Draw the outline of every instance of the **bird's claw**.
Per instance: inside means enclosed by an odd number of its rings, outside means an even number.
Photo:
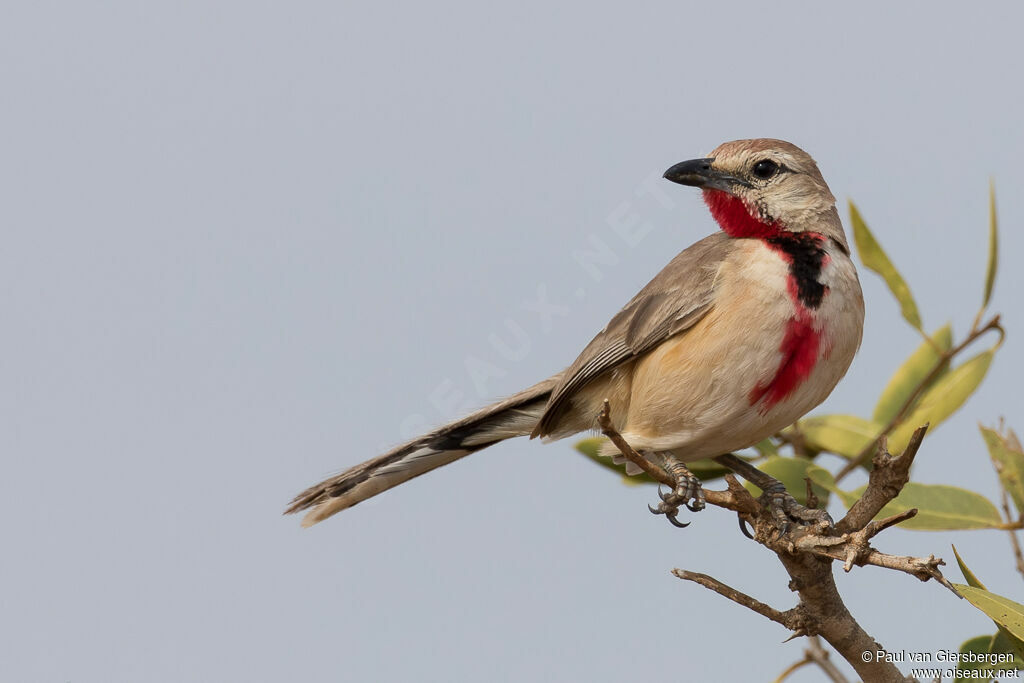
[[[648,504],[649,511],[654,514],[664,514],[670,523],[678,528],[685,528],[690,524],[681,522],[676,518],[679,510],[677,506],[664,502],[655,508]],[[663,499],[671,496],[664,496]]]
[[[742,515],[738,515],[738,520],[740,529],[744,536],[751,540],[755,540],[754,536],[751,532],[748,526],[747,522]]]
[[[705,498],[700,481],[681,463],[671,461],[665,469],[675,478],[675,487],[669,491],[663,491],[659,484],[658,495],[662,502],[656,508],[648,505],[649,510],[654,514],[663,514],[672,525],[678,528],[685,528],[690,524],[680,522],[677,517],[681,504],[692,512],[698,512],[705,508]]]
[[[666,514],[666,519],[674,526],[678,528],[684,528],[688,527],[690,523],[679,522],[676,516],[671,514]]]

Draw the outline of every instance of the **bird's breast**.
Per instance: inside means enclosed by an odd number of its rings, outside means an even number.
[[[822,290],[817,306],[810,306],[800,297],[800,282],[794,282],[788,258],[760,239],[742,239],[715,271],[715,306],[691,329],[667,340],[635,360],[630,373],[628,417],[621,433],[636,447],[651,450],[679,450],[690,460],[749,446],[793,422],[825,399],[845,372],[858,346],[863,315],[853,264],[843,253],[825,253],[817,280]]]

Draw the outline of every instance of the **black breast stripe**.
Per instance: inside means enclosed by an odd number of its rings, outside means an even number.
[[[799,301],[805,306],[811,309],[817,309],[821,304],[826,288],[819,280],[824,264],[826,253],[822,246],[823,238],[819,235],[808,233],[785,233],[776,237],[771,237],[766,240],[772,247],[784,253],[789,261],[789,271],[795,282]]]

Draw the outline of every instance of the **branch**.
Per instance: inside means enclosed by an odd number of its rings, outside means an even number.
[[[848,572],[855,566],[872,565],[909,574],[923,581],[933,579],[957,594],[938,568],[945,563],[934,556],[919,558],[882,553],[871,546],[869,541],[882,531],[916,515],[917,510],[909,510],[879,521],[873,521],[874,516],[897,495],[908,480],[908,472],[926,430],[926,426],[917,430],[903,456],[895,458],[887,452],[883,438],[865,494],[850,509],[846,516],[834,528],[798,527],[780,521],[770,508],[766,494],[760,503],[731,475],[726,476],[727,491],[704,491],[707,503],[739,512],[740,519],[754,528],[754,540],[775,553],[791,578],[790,586],[799,596],[799,603],[790,610],[780,611],[709,576],[680,569],[672,570],[677,577],[697,583],[787,628],[794,637],[820,635],[846,660],[865,681],[904,682],[904,677],[893,663],[870,658],[865,663],[863,654],[883,649],[859,624],[846,608],[835,584],[831,562],[839,560]],[[675,483],[668,473],[631,447],[612,425],[607,399],[598,418],[601,429],[626,458],[658,481],[671,486]],[[827,660],[816,651],[807,657],[833,676],[822,662]],[[785,675],[803,664],[797,663]]]
[[[678,569],[672,569],[672,574],[681,579],[694,582],[762,615],[771,620],[784,626],[794,632],[794,636],[799,635],[804,635],[803,626],[800,622],[797,610],[793,609],[783,612],[775,609],[705,574]]]
[[[902,456],[894,457],[888,453],[884,436],[880,441],[878,451],[873,460],[873,468],[869,477],[869,483],[863,495],[850,508],[845,517],[836,524],[836,530],[840,533],[862,528],[880,512],[885,505],[895,498],[909,480],[909,471],[928,427],[926,424],[918,428],[913,434]]]

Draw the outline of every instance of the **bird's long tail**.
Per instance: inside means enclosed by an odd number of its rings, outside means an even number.
[[[286,514],[309,510],[302,522],[303,526],[310,526],[362,501],[427,472],[506,439],[530,434],[540,418],[557,378],[549,378],[505,400],[486,407],[466,417],[438,428],[423,436],[320,482],[296,496],[287,509]]]

